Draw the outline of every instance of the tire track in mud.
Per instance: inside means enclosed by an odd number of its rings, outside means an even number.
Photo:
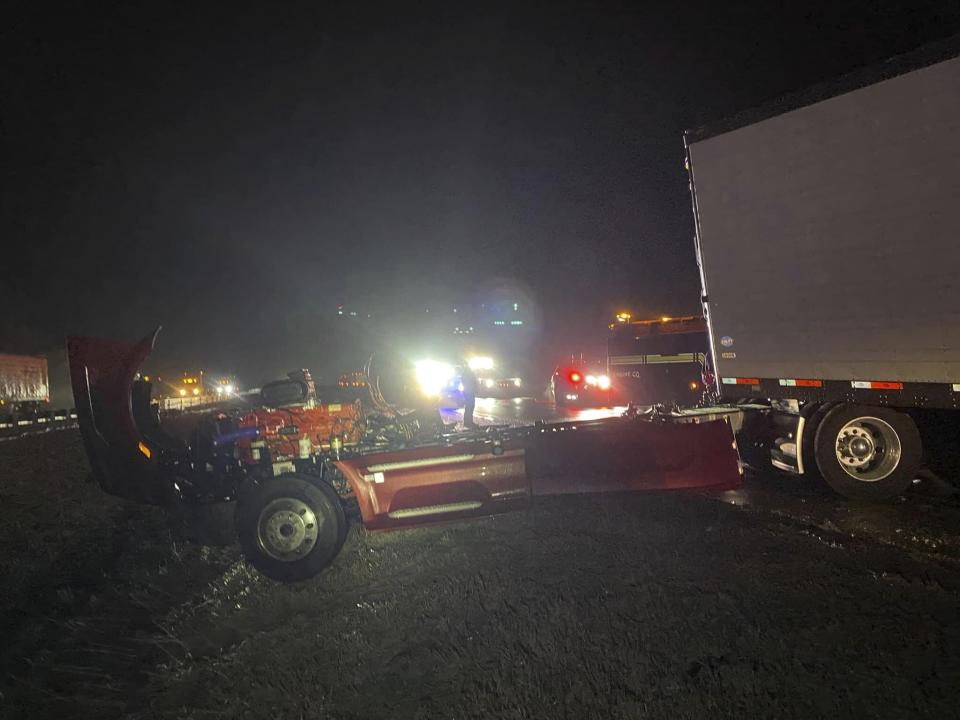
[[[906,574],[917,579],[932,575],[931,581],[956,589],[952,578],[960,569],[960,498],[956,495],[932,497],[913,492],[901,498],[880,504],[853,503],[807,481],[791,478],[761,476],[747,481],[740,490],[704,496],[748,514],[765,517],[787,529],[813,538],[831,547],[871,552],[886,557],[893,567],[913,567],[912,571],[893,570],[891,574]]]

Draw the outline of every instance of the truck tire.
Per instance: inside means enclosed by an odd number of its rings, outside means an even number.
[[[272,579],[287,582],[307,579],[314,576],[330,565],[341,549],[347,533],[347,525],[341,501],[333,488],[319,480],[315,481],[302,475],[289,474],[268,480],[254,487],[243,499],[238,509],[238,527],[240,544],[246,559],[259,571]]]
[[[816,460],[816,434],[825,417],[836,407],[836,403],[823,403],[810,408],[810,411],[800,411],[805,419],[804,435],[801,450],[805,476],[815,481],[822,477]]]
[[[845,404],[837,406],[824,417],[816,433],[815,446],[816,462],[822,476],[833,490],[850,499],[864,501],[880,501],[901,495],[910,485],[922,464],[922,445],[919,432],[913,420],[907,415],[888,408]]]

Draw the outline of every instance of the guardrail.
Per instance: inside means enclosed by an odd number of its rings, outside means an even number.
[[[63,409],[54,411],[45,411],[35,415],[23,417],[11,416],[0,416],[0,440],[12,439],[26,435],[57,429],[65,429],[77,426],[77,415],[75,409]]]

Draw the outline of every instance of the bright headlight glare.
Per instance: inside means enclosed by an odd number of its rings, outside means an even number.
[[[597,378],[597,383],[600,388],[605,390],[610,388],[611,384],[610,378],[606,375],[602,375]]]
[[[492,370],[494,367],[494,363],[492,358],[487,356],[476,356],[469,358],[468,363],[469,368],[474,371],[483,370]]]
[[[454,376],[454,369],[450,364],[429,360],[423,360],[415,363],[415,374],[418,385],[421,391],[428,396],[437,396],[450,382]]]
[[[595,385],[599,382],[598,381],[597,377],[592,375],[586,375],[585,380],[586,384],[591,385]]]
[[[487,388],[493,388],[495,384],[494,380],[490,378],[488,378],[484,380],[484,386]]]
[[[231,384],[227,384],[224,388],[225,393],[228,394],[233,394],[234,390],[234,386]]]

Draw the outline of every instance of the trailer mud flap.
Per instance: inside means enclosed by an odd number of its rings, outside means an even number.
[[[136,344],[90,337],[69,337],[67,343],[72,387],[80,430],[94,477],[106,492],[135,501],[159,504],[174,500],[172,481],[159,467],[159,450],[144,438],[135,421],[132,396],[134,379],[140,367],[152,350],[159,329]]]

